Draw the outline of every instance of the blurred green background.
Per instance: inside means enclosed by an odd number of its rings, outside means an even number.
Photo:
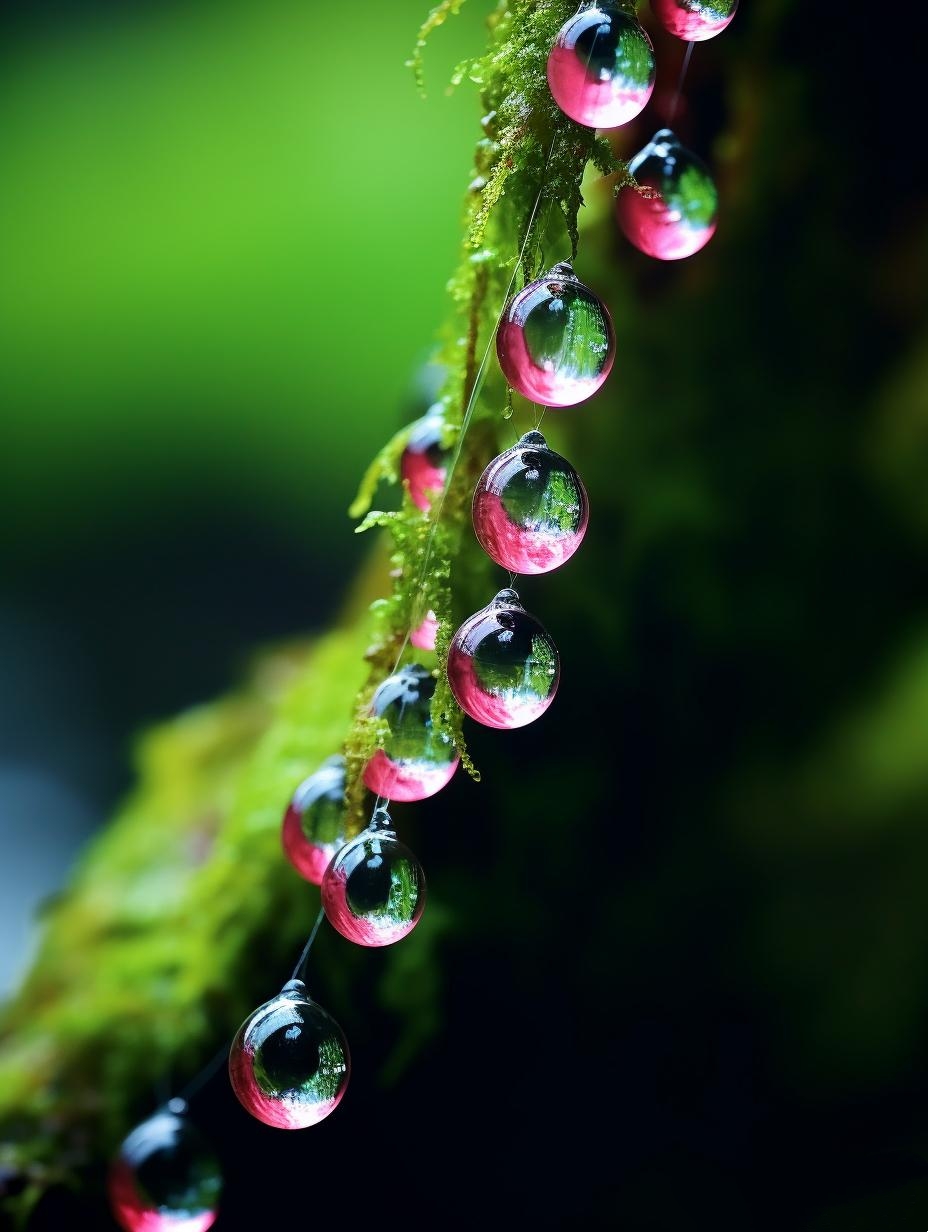
[[[387,1093],[362,1086],[312,1154],[328,1187],[306,1182],[315,1217],[338,1218],[346,1185],[355,1211],[419,1212],[435,1226],[493,1216],[521,1225],[823,1232],[924,1232],[928,1210],[928,406],[926,170],[914,150],[908,86],[921,74],[919,41],[896,30],[893,57],[872,58],[882,28],[787,0],[743,2],[730,31],[695,51],[677,128],[717,173],[723,207],[717,237],[691,261],[660,267],[628,249],[609,224],[606,184],[593,185],[577,270],[607,298],[621,344],[610,386],[583,413],[556,421],[591,494],[591,530],[569,571],[524,583],[523,596],[557,638],[565,669],[553,718],[521,733],[470,733],[483,784],[459,777],[415,814],[445,933],[431,996],[441,1029]],[[482,49],[488,3],[476,0],[431,43],[424,103],[404,65],[426,6],[420,0],[360,1],[343,10],[283,0],[226,3],[7,6],[0,55],[0,340],[3,387],[0,702],[3,913],[8,985],[28,954],[31,911],[63,879],[79,845],[131,782],[130,743],[141,726],[228,689],[258,646],[327,625],[368,549],[345,515],[359,477],[378,446],[429,401],[425,364],[444,318],[480,111],[473,87],[443,92],[453,63]],[[257,1159],[261,1182],[239,1193],[240,1215],[256,1192],[284,1218],[292,1196],[278,1178],[305,1175],[305,1143],[234,1127],[220,1095],[208,1113],[240,1181]],[[627,157],[664,121],[682,50],[658,39],[659,88],[647,115],[617,136]],[[352,1038],[361,1057],[390,1053],[378,992],[357,989]],[[355,1193],[351,1163],[374,1136],[388,1162]],[[414,1000],[399,980],[393,1009]]]
[[[360,1],[345,15],[291,0],[205,2],[191,4],[4,5],[0,76],[3,186],[0,192],[0,359],[4,407],[0,420],[0,566],[0,781],[8,845],[7,925],[12,938],[0,987],[19,969],[35,892],[24,888],[24,867],[48,890],[63,876],[82,836],[103,818],[130,780],[129,749],[141,725],[226,690],[265,640],[320,628],[336,610],[369,543],[354,536],[347,508],[371,456],[427,397],[422,375],[447,308],[445,284],[458,258],[462,204],[479,117],[473,90],[445,91],[455,61],[485,45],[480,5],[433,41],[425,102],[405,65],[427,7],[417,0]],[[37,810],[54,818],[51,854],[35,852],[30,821]]]

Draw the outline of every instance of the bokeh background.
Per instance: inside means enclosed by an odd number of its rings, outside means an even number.
[[[657,268],[620,241],[595,183],[577,267],[614,308],[621,348],[610,390],[570,423],[570,441],[595,511],[582,560],[523,591],[556,632],[566,670],[556,710],[532,732],[472,735],[485,783],[454,780],[421,826],[447,934],[433,1037],[400,1072],[356,1074],[349,1101],[312,1142],[242,1124],[220,1083],[200,1109],[236,1178],[224,1230],[293,1217],[459,1225],[467,1220],[658,1229],[924,1230],[928,1213],[928,568],[928,444],[925,177],[902,102],[917,65],[917,40],[898,37],[892,58],[872,60],[868,27],[824,20],[805,5],[744,0],[735,24],[694,54],[677,127],[717,170],[723,203],[719,236],[687,265]],[[372,453],[429,401],[428,359],[447,308],[481,107],[472,84],[444,92],[454,63],[481,50],[488,3],[474,0],[431,43],[423,102],[407,68],[423,0],[358,0],[346,11],[294,0],[140,3],[5,6],[0,54],[0,350],[4,408],[0,417],[0,996],[13,990],[30,960],[40,904],[62,887],[78,853],[131,786],[136,733],[233,687],[258,647],[326,628],[371,548],[354,534],[346,510]],[[661,75],[650,111],[616,141],[626,158],[664,121],[682,51],[656,34]],[[370,996],[360,1054],[387,1060],[394,1018]]]
[[[474,140],[474,91],[444,92],[456,59],[483,50],[484,32],[479,5],[435,45],[429,64],[430,100],[421,101],[406,62],[426,9],[412,0],[389,5],[360,4],[333,49],[323,50],[332,16],[313,3],[28,5],[5,7],[2,106],[6,172],[2,201],[3,514],[2,627],[2,806],[4,821],[2,988],[22,967],[36,887],[57,887],[82,838],[98,825],[129,785],[131,741],[142,726],[227,690],[261,642],[322,628],[339,607],[366,548],[346,514],[361,475],[380,445],[420,407],[425,367],[447,307],[445,287],[459,252],[461,207]],[[35,842],[35,816],[45,818],[44,842]]]

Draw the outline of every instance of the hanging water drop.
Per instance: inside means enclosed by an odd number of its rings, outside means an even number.
[[[489,605],[464,621],[452,638],[447,665],[449,683],[460,706],[469,717],[486,726],[502,729],[513,729],[527,725],[541,716],[553,701],[559,683],[560,661],[555,644],[539,621],[525,611],[516,592],[507,588],[499,592]]]
[[[502,371],[510,385],[527,399],[549,407],[571,406],[588,399],[600,388],[610,373],[615,358],[615,335],[610,315],[604,303],[578,279],[569,263],[561,263],[529,284],[510,301],[503,313],[496,336],[497,354]]]
[[[542,433],[535,431],[525,434],[516,444],[498,456],[488,465],[476,486],[473,501],[473,524],[478,541],[490,557],[503,568],[518,574],[538,574],[550,572],[565,563],[578,548],[586,531],[589,513],[587,493],[577,472],[561,455],[550,449]]]
[[[369,827],[340,850],[325,873],[321,889],[322,905],[329,922],[346,939],[362,946],[375,947],[393,944],[408,935],[418,922],[425,905],[425,878],[420,864],[409,848],[397,839],[389,815],[380,808]]]
[[[372,715],[385,719],[388,729],[383,747],[376,750],[364,769],[363,780],[368,789],[386,800],[407,802],[422,800],[435,794],[449,782],[457,767],[459,760],[451,736],[435,727],[431,714],[431,701],[437,683],[433,674],[421,664],[413,663],[402,667],[381,683],[374,693],[371,704]]]
[[[308,996],[302,980],[290,980],[278,995],[257,1008],[240,1027],[230,1049],[229,1072],[232,1088],[240,1103],[253,1117],[274,1128],[299,1129],[315,1125],[331,1114],[343,1097],[350,1077],[350,1056],[346,1037],[334,1019]]]
[[[670,34],[688,42],[698,42],[710,39],[722,32],[732,21],[738,6],[738,0],[651,0],[651,8],[655,17]]]
[[[592,128],[612,129],[628,123],[644,109],[654,89],[656,70],[653,45],[649,36],[634,16],[608,0],[582,8],[563,25],[550,52],[547,63],[547,77],[552,96],[562,111],[579,124]]]
[[[140,1124],[125,1138],[111,1163],[107,1180],[109,1202],[116,1221],[128,1232],[205,1232],[216,1221],[222,1181],[218,1160],[202,1135],[187,1119],[185,1105],[182,1100],[172,1100],[168,1106]]]
[[[411,499],[423,512],[428,512],[433,502],[441,492],[444,486],[451,451],[442,444],[444,429],[443,406],[438,402],[423,416],[413,424],[401,457],[400,469],[402,479],[407,482]]]
[[[317,771],[304,780],[295,790],[285,813],[281,835],[284,852],[296,871],[313,884],[320,886],[323,874],[333,855],[344,843],[346,772],[345,758],[336,754],[324,761]]]
[[[627,185],[621,189],[616,200],[616,213],[619,226],[628,240],[646,255],[663,260],[675,260],[689,257],[704,247],[716,232],[718,195],[708,168],[694,153],[684,147],[670,129],[660,129],[651,141],[630,160],[628,167],[638,184],[650,191],[642,193]]]

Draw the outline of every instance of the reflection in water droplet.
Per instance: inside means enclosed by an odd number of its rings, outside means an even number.
[[[550,407],[574,405],[591,397],[601,386],[611,371],[615,354],[615,337],[611,318],[603,302],[573,275],[567,276],[552,271],[528,285],[510,301],[502,317],[497,333],[497,354],[502,371],[512,388],[531,401]]]
[[[529,433],[490,463],[477,483],[473,500],[473,523],[477,538],[491,559],[506,569],[518,574],[536,574],[547,573],[565,563],[580,545],[588,524],[588,497],[578,474],[566,459],[549,448],[540,432]]]
[[[205,1232],[216,1220],[222,1181],[218,1160],[200,1133],[182,1114],[163,1110],[137,1126],[124,1140],[110,1166],[107,1184],[110,1205],[116,1221],[128,1232]]]
[[[444,487],[451,451],[442,445],[444,428],[443,407],[439,402],[413,425],[401,457],[400,469],[402,479],[408,483],[411,498],[418,508],[426,512],[430,509],[433,501]]]
[[[726,29],[733,19],[738,6],[738,0],[651,0],[651,9],[655,17],[669,33],[686,42],[700,42],[713,38]]]
[[[621,229],[629,241],[648,256],[663,260],[676,260],[691,256],[704,247],[716,232],[718,195],[708,168],[694,153],[684,147],[670,130],[662,129],[629,161],[629,169],[636,181],[651,192],[637,192],[629,186],[621,188],[616,201],[616,216]]]
[[[276,1128],[297,1129],[317,1124],[332,1112],[345,1094],[350,1074],[350,1059],[347,1041],[339,1025],[324,1009],[309,998],[301,982],[294,979],[278,995],[256,1009],[238,1030],[230,1050],[229,1071],[232,1087],[241,1104],[255,1118]]]
[[[344,843],[346,771],[344,757],[337,755],[326,760],[313,775],[304,780],[296,789],[285,813],[281,835],[284,852],[295,869],[312,884],[320,885],[323,874],[333,855]]]
[[[553,701],[559,683],[560,669],[559,655],[553,641],[540,623],[519,605],[506,606],[495,601],[464,621],[452,639],[447,665],[448,679],[456,699],[466,714],[477,722],[493,728],[512,729],[527,725],[541,716]]]
[[[423,870],[413,853],[389,829],[364,832],[345,846],[334,859],[324,877],[321,891],[323,908],[332,926],[345,938],[361,946],[376,947],[392,944],[406,936],[417,924],[425,904],[425,882]]]
[[[383,747],[378,749],[365,767],[363,779],[369,790],[390,801],[418,801],[434,795],[448,783],[456,770],[459,759],[450,736],[434,727],[431,715],[431,701],[437,682],[430,671],[420,664],[408,664],[386,679],[375,691],[371,706],[372,713],[386,721],[389,729]]]
[[[592,128],[612,129],[628,123],[644,109],[654,89],[656,70],[653,45],[646,31],[633,16],[607,0],[603,0],[574,15],[564,24],[558,34],[547,61],[547,77],[552,96],[562,111],[579,124]]]

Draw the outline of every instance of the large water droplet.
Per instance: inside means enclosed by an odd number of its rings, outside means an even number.
[[[449,683],[460,706],[475,721],[492,728],[513,729],[527,725],[541,716],[553,701],[558,686],[560,671],[559,655],[553,641],[539,621],[525,611],[513,590],[499,592],[489,605],[464,621],[452,638],[447,665]]]
[[[449,782],[457,767],[459,759],[450,736],[434,727],[431,715],[431,700],[437,683],[431,672],[421,664],[409,664],[399,669],[379,686],[372,697],[371,712],[386,721],[389,729],[384,745],[376,751],[365,767],[363,779],[369,790],[390,801],[418,801],[434,795]]]
[[[205,1232],[215,1222],[222,1181],[218,1160],[200,1133],[183,1115],[164,1109],[137,1126],[124,1140],[110,1166],[107,1189],[111,1208],[117,1222],[128,1232]]]
[[[582,9],[564,24],[558,34],[547,61],[547,77],[552,96],[562,111],[578,123],[591,128],[611,129],[628,123],[644,109],[654,89],[656,70],[653,45],[647,33],[633,16],[607,0]]]
[[[425,878],[420,864],[408,847],[398,840],[394,832],[381,823],[377,828],[363,832],[341,849],[325,873],[321,890],[323,908],[332,926],[345,938],[359,945],[373,947],[389,945],[404,938],[417,924],[425,905]]]
[[[315,1125],[331,1114],[343,1097],[350,1077],[350,1057],[346,1037],[334,1019],[309,997],[301,981],[293,980],[275,997],[261,1005],[245,1020],[233,1040],[229,1060],[229,1075],[234,1092],[245,1109],[257,1119],[275,1128],[298,1129]]]
[[[621,188],[616,201],[616,214],[620,228],[632,244],[648,255],[661,260],[674,260],[689,257],[704,247],[715,233],[717,222],[718,192],[707,167],[693,152],[685,148],[670,130],[662,129],[628,162],[629,170],[640,185],[651,190],[645,195],[628,186]]]
[[[491,558],[504,568],[518,574],[542,574],[557,568],[568,560],[580,545],[587,527],[589,510],[587,494],[578,474],[566,459],[548,447],[544,437],[538,431],[525,434],[515,445],[498,456],[488,465],[476,486],[473,501],[473,524],[478,541]]]
[[[540,278],[530,283],[509,302],[501,319],[496,338],[498,359],[504,375],[511,386],[529,400],[550,407],[570,406],[586,400],[597,391],[609,375],[615,356],[615,335],[610,315],[602,301],[574,275],[568,264],[555,267]]]
[[[738,0],[651,0],[651,9],[655,17],[669,33],[688,42],[705,41],[721,33],[732,21],[738,6]]]

